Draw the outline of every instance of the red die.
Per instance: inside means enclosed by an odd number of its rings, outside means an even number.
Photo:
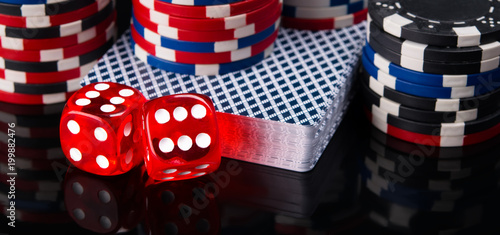
[[[149,101],[144,105],[145,125],[145,134],[144,136],[147,147],[148,153],[145,158],[145,163],[149,176],[157,180],[177,180],[193,178],[207,174],[216,170],[220,164],[221,154],[219,139],[219,132],[215,114],[215,109],[212,102],[209,97],[197,94],[179,94],[164,97]]]
[[[142,117],[142,106],[146,100],[140,92],[133,88],[115,83],[98,83],[85,86],[69,99],[63,111],[60,124],[60,134],[62,150],[73,165],[85,171],[100,175],[115,175],[125,173],[141,163],[144,155],[144,149],[142,139],[143,130]]]

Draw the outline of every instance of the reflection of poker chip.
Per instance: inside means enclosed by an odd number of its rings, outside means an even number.
[[[16,199],[19,199],[29,201],[44,201],[55,202],[59,201],[63,199],[63,192],[61,191],[28,191],[17,189],[16,190]],[[0,192],[6,193],[7,195],[10,190],[10,185],[6,184],[2,182],[1,184],[0,182]]]
[[[15,215],[16,221],[23,222],[37,223],[50,224],[58,224],[67,223],[71,221],[71,219],[66,211],[60,212],[32,212],[20,209],[16,209]],[[4,205],[0,205],[0,208],[3,214],[7,216],[9,215],[8,207]]]
[[[53,202],[47,201],[32,201],[20,199],[15,199],[16,210],[17,209],[24,210],[28,212],[63,212],[65,211],[64,204],[62,201]],[[9,205],[9,200],[7,195],[3,193],[0,192],[0,202],[5,205]]]
[[[367,213],[370,220],[377,224],[398,234],[426,234],[447,233],[451,231],[463,234],[478,233],[488,233],[497,227],[497,223],[495,219],[495,215],[499,208],[499,204],[495,197],[496,194],[492,194],[485,200],[476,200],[469,206],[449,212],[426,211],[408,207],[386,199],[378,197],[370,192],[365,192],[362,197],[366,203]]]
[[[40,128],[34,127],[24,127],[17,125],[16,124],[15,131],[16,136],[19,136],[25,138],[55,138],[59,137],[59,130],[57,126],[53,127],[38,127]],[[0,130],[4,131],[9,129],[9,128],[8,124],[0,121]]]
[[[18,136],[17,135],[15,139],[16,145],[16,146],[30,148],[49,148],[56,147],[60,146],[59,139],[57,138],[29,138]],[[4,143],[8,143],[8,139],[10,138],[7,133],[0,131],[0,142]]]
[[[22,170],[33,171],[54,171],[50,173],[55,173],[55,169],[60,168],[62,167],[60,166],[67,166],[67,163],[63,160],[65,159],[37,159],[27,158],[23,156],[17,156],[15,157],[16,161],[15,167]],[[0,163],[7,164],[8,164],[8,159],[1,159]],[[51,176],[53,175],[49,173],[50,177]]]
[[[49,108],[49,109],[53,107],[57,112],[53,114],[44,115],[41,113],[40,116],[35,116],[36,112],[31,115],[18,115],[0,111],[0,119],[5,123],[13,123],[17,126],[28,127],[53,127],[59,125],[59,121],[63,107],[55,105]],[[43,110],[43,106],[26,106],[26,108],[33,107],[37,108],[39,112],[46,112]],[[8,129],[1,129],[5,132]],[[5,110],[9,112],[12,109]]]
[[[0,162],[0,173],[5,174],[11,173],[14,172],[16,173],[16,177],[21,179],[28,180],[58,180],[58,172],[53,169],[42,170],[24,169],[15,166],[11,166],[9,167],[6,163],[2,162]],[[45,160],[45,161],[49,162],[51,160]]]
[[[45,147],[41,148],[28,148],[16,146],[16,155],[17,157],[21,157],[26,159],[53,160],[61,159],[65,159],[65,156],[62,151],[60,147],[49,148]],[[0,152],[7,153],[8,153],[8,147],[7,143],[0,141]]]
[[[19,189],[24,191],[39,192],[56,192],[61,190],[61,183],[58,181],[34,181],[24,180],[16,178],[15,180],[16,182],[16,189]],[[4,174],[0,174],[0,178],[2,182],[6,182],[8,183],[9,178],[10,177]]]

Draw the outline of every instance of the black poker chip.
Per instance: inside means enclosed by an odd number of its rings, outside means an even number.
[[[405,106],[379,95],[369,88],[365,83],[361,83],[361,85],[365,102],[368,106],[375,105],[401,118],[413,121],[425,123],[452,123],[464,121],[471,121],[483,118],[495,112],[500,106],[493,104],[484,107],[458,111],[451,111],[447,112],[443,111],[436,111],[422,110]]]
[[[369,14],[373,21],[386,32],[394,36],[416,42],[432,45],[461,47],[476,46],[496,41],[500,38],[500,1],[484,0],[471,1],[467,0],[448,0],[442,1],[424,0],[420,1],[408,0],[376,0],[369,2],[368,6]]]
[[[460,62],[451,62],[446,60],[442,61],[429,61],[424,59],[405,56],[389,49],[385,46],[383,41],[379,41],[372,38],[368,44],[378,53],[388,60],[404,68],[410,69],[415,71],[434,74],[445,74],[449,75],[472,74],[488,72],[499,67],[500,63],[500,56],[485,60]]]
[[[436,61],[440,62],[444,61],[449,62],[475,62],[494,58],[500,56],[500,42],[498,41],[478,46],[464,47],[446,47],[423,44],[398,38],[385,32],[381,29],[375,23],[371,22],[368,26],[367,33],[368,33],[367,38],[370,41],[374,40],[378,42],[388,49],[403,56],[418,59],[425,61]]]

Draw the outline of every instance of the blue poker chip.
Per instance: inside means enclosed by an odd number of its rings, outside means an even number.
[[[244,69],[256,64],[260,62],[272,53],[274,47],[272,45],[263,52],[252,57],[238,61],[229,63],[219,64],[209,64],[205,65],[189,64],[185,64],[173,62],[161,59],[149,54],[145,50],[141,48],[130,38],[131,47],[134,52],[135,56],[144,62],[148,64],[157,68],[171,72],[182,74],[197,75],[213,75],[229,73]]]
[[[487,72],[472,74],[452,75],[438,74],[424,73],[405,68],[390,62],[386,59],[378,54],[371,48],[367,46],[364,54],[376,67],[388,74],[406,81],[413,82],[411,83],[440,87],[457,87],[481,85],[496,83],[500,80],[500,68],[495,69]]]
[[[216,53],[236,50],[254,45],[255,44],[264,40],[273,34],[279,26],[279,20],[274,24],[263,31],[250,36],[238,39],[225,41],[213,42],[195,42],[185,41],[164,37],[147,29],[134,18],[133,19],[133,25],[136,31],[147,41],[156,45],[175,50],[180,51],[199,53]]]
[[[500,82],[496,82],[491,84],[474,86],[462,87],[440,87],[428,86],[412,83],[399,78],[400,77],[391,76],[375,66],[369,58],[369,54],[373,52],[369,46],[365,46],[362,59],[363,67],[366,72],[366,75],[370,76],[377,80],[384,85],[397,91],[412,95],[430,98],[453,99],[475,97],[492,92],[492,89],[496,89],[500,86]]]
[[[228,4],[243,1],[241,0],[158,0],[160,1],[169,3],[174,4],[180,5],[195,6],[206,6],[217,5]],[[16,0],[11,0],[14,1]]]

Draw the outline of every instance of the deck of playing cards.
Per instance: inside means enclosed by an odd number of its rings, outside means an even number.
[[[314,167],[334,133],[343,117],[348,104],[356,65],[365,39],[365,23],[337,30],[309,31],[286,29],[280,29],[273,53],[262,62],[241,71],[215,76],[197,76],[177,74],[151,67],[138,59],[131,48],[129,31],[124,34],[82,81],[82,85],[103,81],[122,83],[138,89],[149,99],[172,94],[185,93],[198,93],[207,95],[211,98],[218,112],[217,116],[220,128],[223,157],[231,158],[299,172],[309,171]]]

